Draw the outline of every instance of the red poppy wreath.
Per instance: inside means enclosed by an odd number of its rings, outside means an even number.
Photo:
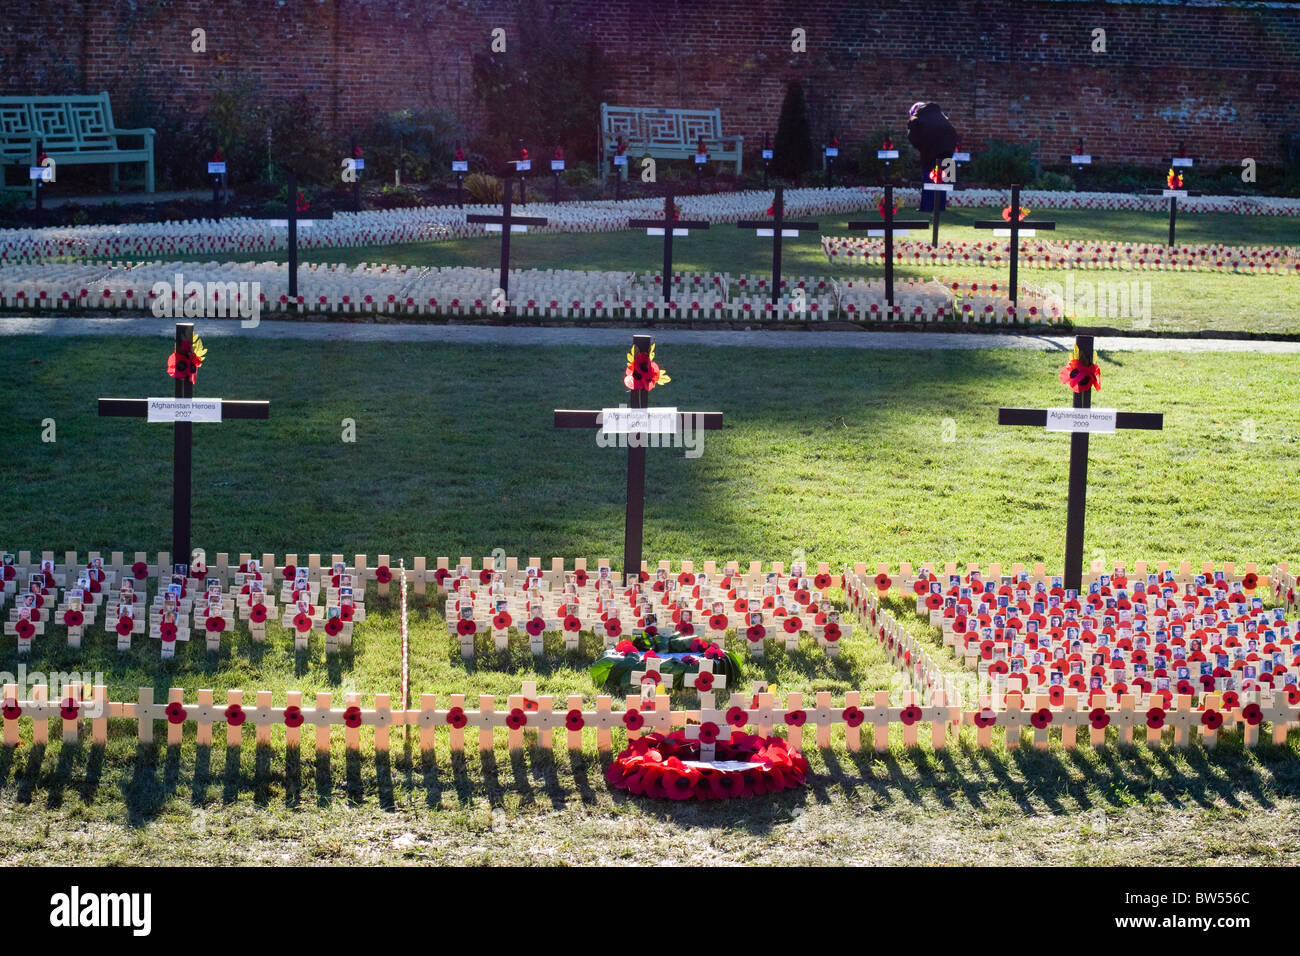
[[[700,766],[700,741],[686,739],[685,731],[677,730],[670,734],[650,733],[636,739],[613,760],[605,775],[611,787],[643,796],[663,799],[711,801],[775,793],[802,785],[808,772],[808,762],[799,751],[791,748],[784,738],[752,735],[736,730],[728,740],[716,739],[715,761]]]

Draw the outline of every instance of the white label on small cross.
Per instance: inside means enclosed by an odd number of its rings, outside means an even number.
[[[929,191],[941,191],[948,192],[953,191],[953,183],[934,183],[928,182],[923,185],[923,189]]]
[[[646,234],[649,236],[663,236],[665,233],[665,229],[660,227],[648,227]],[[671,233],[675,236],[684,236],[689,235],[689,230],[684,228],[674,228]]]
[[[774,237],[774,229],[761,228],[756,230],[757,237]],[[781,232],[782,237],[798,237],[798,230],[788,229],[783,229]]]
[[[878,150],[877,155],[878,159],[896,159],[900,156],[898,150]]]
[[[970,156],[969,152],[954,152],[952,159],[956,162],[970,162]]]
[[[1071,163],[1075,165],[1087,165],[1091,164],[1091,158],[1090,154],[1076,154],[1071,156]]]
[[[209,162],[207,166],[209,174],[225,174],[227,171],[225,162]]]
[[[1171,166],[1176,167],[1193,167],[1193,158],[1189,157],[1176,157],[1171,159]]]
[[[1079,432],[1112,434],[1116,432],[1117,409],[1086,408],[1053,408],[1047,409],[1046,430],[1058,432]]]
[[[884,237],[886,230],[882,229],[868,229],[868,237]],[[892,229],[891,231],[895,237],[907,236],[911,230],[905,229]]]
[[[675,434],[677,429],[678,414],[677,407],[636,409],[621,407],[602,409],[600,420],[602,434],[609,435],[634,433],[655,434]]]
[[[1011,237],[1011,228],[994,228],[991,233],[996,237]],[[1022,238],[1027,237],[1034,237],[1037,232],[1033,229],[1028,229],[1022,228],[1018,230],[1018,236]]]
[[[452,160],[451,167],[453,172],[468,172],[468,160]]]
[[[1187,198],[1188,194],[1187,190],[1175,189],[1163,189],[1163,196],[1166,198],[1172,197],[1177,198]]]
[[[150,397],[148,401],[147,422],[220,422],[222,418],[222,400],[217,398],[158,398]]]

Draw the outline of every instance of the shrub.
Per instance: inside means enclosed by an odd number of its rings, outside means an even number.
[[[465,191],[475,203],[493,205],[502,203],[504,195],[504,189],[501,181],[495,177],[482,172],[475,172],[465,177],[463,184]]]
[[[1072,178],[1067,175],[1054,172],[1043,171],[1030,184],[1029,188],[1047,191],[1074,191],[1074,184]]]
[[[814,154],[807,111],[807,104],[801,82],[792,79],[788,84],[780,112],[774,144],[774,156],[771,162],[771,171],[781,177],[796,179],[813,167]]]
[[[970,167],[969,179],[993,186],[1004,186],[1030,183],[1036,178],[1037,166],[1034,154],[1038,147],[1037,141],[1027,145],[1011,143],[999,140],[989,140],[982,151],[973,157]]]
[[[509,146],[506,158],[512,157],[519,139],[538,157],[547,154],[556,144],[563,147],[567,156],[594,160],[596,152],[596,118],[609,71],[599,45],[563,12],[541,0],[525,0],[519,6],[516,29],[510,32],[508,52],[475,55],[473,66],[473,83],[487,115],[487,128],[501,131]]]
[[[593,167],[589,163],[581,162],[575,166],[567,168],[561,176],[562,182],[566,185],[572,187],[581,187],[590,183],[594,177]]]
[[[400,169],[402,182],[426,182],[447,173],[457,144],[463,137],[463,131],[457,120],[439,109],[431,108],[417,111],[406,109],[389,113],[376,119],[363,130],[359,140],[367,167],[373,178],[392,182],[396,170]]]

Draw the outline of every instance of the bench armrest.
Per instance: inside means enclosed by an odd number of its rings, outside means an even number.
[[[113,135],[143,135],[152,136],[156,134],[155,128],[121,129],[115,128],[111,131]]]

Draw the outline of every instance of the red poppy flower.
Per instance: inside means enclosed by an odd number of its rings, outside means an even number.
[[[849,727],[859,727],[865,719],[865,715],[861,709],[855,706],[849,706],[842,713],[842,718]]]
[[[877,590],[882,591],[887,591],[892,585],[892,580],[887,573],[881,572],[874,579]]]
[[[1201,720],[1202,725],[1209,731],[1215,731],[1221,727],[1223,722],[1223,716],[1219,711],[1212,709],[1207,709],[1202,713]]]
[[[802,710],[797,710],[786,713],[784,719],[786,724],[793,727],[801,727],[805,724],[807,717],[806,711]]]
[[[814,578],[814,587],[818,590],[825,590],[831,587],[833,583],[832,576],[828,573],[823,572],[817,574]]]
[[[748,715],[745,710],[738,706],[732,706],[727,711],[725,717],[728,724],[735,728],[742,729],[748,724]]]
[[[184,347],[173,351],[168,359],[167,370],[169,376],[178,379],[188,379],[192,385],[196,381],[196,371],[201,367],[203,360],[190,348]]]
[[[6,720],[14,720],[21,716],[22,710],[17,701],[12,699],[8,699],[4,701],[3,708],[0,712]]]
[[[506,724],[509,729],[514,730],[519,730],[527,724],[527,717],[524,711],[520,708],[513,708],[506,717]]]
[[[340,608],[340,618],[344,623],[352,622],[354,619],[355,613],[353,605],[345,605]]]
[[[636,709],[629,709],[624,714],[622,719],[626,727],[630,730],[635,731],[640,729],[644,724],[644,716]]]
[[[996,722],[996,713],[990,708],[985,708],[974,714],[973,721],[976,726],[981,728],[993,726]]]
[[[1088,389],[1100,390],[1100,366],[1095,364],[1091,365],[1082,365],[1077,358],[1070,360],[1060,371],[1059,376],[1061,383],[1068,386],[1071,390],[1077,393],[1082,393]]]
[[[831,623],[824,626],[823,638],[828,642],[834,643],[840,639],[841,635],[841,630],[838,624]]]
[[[63,619],[65,626],[70,628],[83,626],[84,620],[84,613],[78,610],[69,610],[65,612]]]
[[[312,624],[312,620],[311,616],[305,613],[299,613],[294,616],[293,621],[294,626],[298,632],[305,633],[311,630]]]
[[[224,713],[225,720],[228,725],[237,727],[242,725],[245,721],[246,715],[241,706],[237,704],[230,704],[226,709]]]
[[[916,723],[922,719],[923,713],[919,706],[913,704],[903,708],[900,714],[900,718],[904,725],[910,726]]]
[[[500,611],[493,616],[493,627],[498,630],[506,630],[512,625],[512,617],[508,612]]]
[[[471,636],[477,633],[477,625],[475,621],[471,619],[458,619],[456,627],[458,636]]]
[[[225,630],[226,623],[223,617],[208,617],[205,622],[205,627],[208,632],[219,633]]]
[[[325,633],[329,636],[334,637],[339,635],[343,629],[343,622],[341,618],[331,618],[326,621],[324,627]]]
[[[356,705],[350,705],[345,709],[343,717],[345,726],[349,728],[356,728],[362,726],[362,712],[360,707]]]
[[[264,623],[267,619],[267,610],[265,605],[254,605],[250,611],[250,620],[254,623]]]
[[[176,623],[166,622],[162,622],[159,629],[160,639],[165,643],[172,643],[177,639],[178,633],[178,629]]]
[[[784,620],[783,625],[785,632],[791,634],[799,632],[802,626],[801,619],[797,616],[789,616]]]
[[[578,709],[572,709],[566,713],[565,723],[566,727],[569,731],[580,731],[585,725],[585,721],[582,712]]]
[[[931,593],[926,596],[924,603],[926,607],[931,610],[936,610],[943,607],[944,601],[942,595],[935,593]]]
[[[761,625],[751,625],[746,632],[746,636],[749,641],[756,643],[764,639],[766,635],[766,628]]]
[[[1050,704],[1054,706],[1058,706],[1062,704],[1064,700],[1064,688],[1060,685],[1052,685],[1049,690],[1048,695]]]
[[[1045,729],[1052,721],[1052,712],[1047,708],[1040,708],[1031,715],[1030,720],[1032,725],[1037,729]]]
[[[544,618],[538,617],[534,617],[529,620],[525,626],[526,632],[531,636],[537,636],[543,633],[545,626]]]
[[[301,726],[304,721],[304,716],[300,707],[296,705],[291,705],[285,708],[284,717],[284,722],[287,727],[294,728]]]
[[[709,617],[709,629],[717,631],[725,630],[729,622],[726,614],[716,614]]]
[[[132,631],[134,626],[133,619],[124,615],[119,618],[115,627],[116,633],[120,636],[128,636]]]
[[[716,723],[710,722],[704,722],[700,725],[699,732],[699,739],[702,743],[709,744],[715,743],[718,739],[720,734],[720,729]]]
[[[710,692],[714,684],[714,675],[709,672],[699,672],[696,676],[694,686],[697,692],[702,693]]]
[[[1164,726],[1166,714],[1165,710],[1159,707],[1153,707],[1146,712],[1146,723],[1149,728],[1154,729],[1159,729]]]
[[[1250,592],[1255,590],[1258,585],[1258,575],[1254,572],[1248,572],[1244,577],[1242,581],[1242,586],[1243,590]]]
[[[77,702],[74,698],[66,698],[61,702],[60,715],[63,720],[74,720],[78,718],[79,710],[79,706]]]
[[[381,584],[386,584],[392,581],[392,572],[388,566],[383,565],[375,568],[375,580]]]
[[[1259,724],[1263,718],[1262,710],[1258,704],[1253,702],[1242,708],[1241,716],[1249,725],[1254,726]]]
[[[187,716],[187,712],[180,702],[173,701],[167,704],[164,710],[168,722],[174,724],[179,724],[184,722]]]
[[[457,706],[450,709],[447,714],[445,720],[453,729],[462,729],[467,725],[468,721],[467,715],[462,707]]]
[[[1226,691],[1222,696],[1222,704],[1227,709],[1233,709],[1239,706],[1239,696],[1236,691]]]
[[[1110,716],[1108,711],[1103,707],[1096,707],[1091,710],[1089,714],[1089,722],[1094,729],[1104,729],[1110,722]]]
[[[581,630],[581,620],[575,615],[570,614],[565,616],[563,623],[564,630],[570,632],[577,632]]]

